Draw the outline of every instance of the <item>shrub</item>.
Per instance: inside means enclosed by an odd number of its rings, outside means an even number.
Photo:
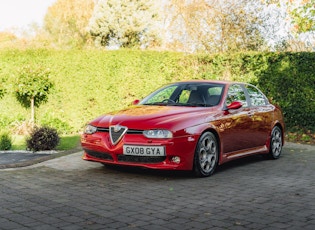
[[[41,127],[39,128],[35,128],[27,139],[26,141],[27,149],[34,151],[52,150],[55,149],[58,144],[59,144],[60,138],[56,129],[48,127]]]
[[[0,136],[0,150],[7,150],[11,149],[12,145],[12,140],[10,135],[6,132],[5,133],[1,133]]]

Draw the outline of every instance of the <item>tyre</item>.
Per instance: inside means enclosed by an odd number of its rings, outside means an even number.
[[[218,142],[214,134],[210,132],[203,133],[199,140],[195,151],[194,160],[194,172],[196,176],[202,177],[206,177],[212,175],[214,172],[218,163],[219,151]]]
[[[270,143],[269,158],[273,159],[277,159],[280,157],[282,150],[282,130],[277,126],[275,126],[272,131],[271,136]]]

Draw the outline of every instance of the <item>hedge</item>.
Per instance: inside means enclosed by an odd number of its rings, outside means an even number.
[[[268,68],[258,75],[258,84],[262,90],[263,90],[271,97],[273,101],[279,104],[283,110],[287,127],[301,127],[315,131],[315,53],[281,53],[276,55],[272,54],[267,55],[268,64]]]
[[[17,76],[19,67],[35,63],[51,70],[51,78],[55,85],[55,90],[49,95],[48,102],[38,108],[36,121],[42,125],[47,125],[57,128],[60,133],[76,133],[81,131],[86,123],[93,118],[107,112],[120,109],[129,105],[133,100],[141,98],[163,84],[176,81],[194,79],[209,79],[232,80],[249,82],[259,86],[266,95],[282,107],[288,128],[297,127],[314,130],[315,114],[315,101],[314,97],[315,81],[315,53],[239,53],[208,55],[200,54],[187,55],[182,53],[132,50],[104,51],[96,50],[51,50],[41,49],[19,50],[10,49],[8,50],[0,50],[0,80],[5,79],[6,84],[4,96],[0,101],[0,129],[14,129],[29,118],[28,111],[22,108],[15,99],[12,92],[14,80]]]

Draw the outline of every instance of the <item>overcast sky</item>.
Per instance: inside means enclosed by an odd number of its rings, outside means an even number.
[[[58,0],[0,0],[0,31],[11,29],[20,29],[27,28],[30,24],[35,23],[42,25],[44,17],[48,8],[54,2]]]

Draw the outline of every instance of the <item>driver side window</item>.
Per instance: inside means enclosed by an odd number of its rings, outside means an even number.
[[[248,106],[247,104],[246,97],[244,91],[240,85],[236,84],[235,85],[231,85],[229,88],[228,93],[226,100],[226,104],[227,106],[231,104],[232,102],[237,101],[241,102],[243,107],[247,107]]]
[[[162,102],[162,101],[170,99],[171,96],[177,87],[178,86],[174,86],[166,88],[165,88],[158,92],[147,101],[146,103],[151,103]]]

